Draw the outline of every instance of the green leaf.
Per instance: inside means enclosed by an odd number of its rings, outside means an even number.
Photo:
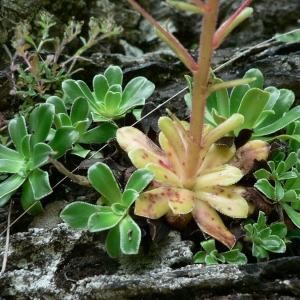
[[[105,244],[106,246],[107,251],[110,256],[114,258],[120,258],[122,255],[123,254],[121,249],[120,242],[121,236],[120,238],[120,233],[119,226],[114,226],[116,227],[111,228],[106,238]]]
[[[22,140],[22,150],[23,156],[27,158],[31,158],[31,147],[30,143],[32,139],[32,135],[26,135]]]
[[[145,168],[144,168],[136,170],[133,174],[132,174],[127,183],[125,188],[125,192],[128,189],[132,189],[138,192],[139,193],[143,191],[152,180],[154,175],[153,174],[151,171]]]
[[[91,215],[88,221],[88,228],[90,232],[94,232],[101,231],[112,228],[113,227],[117,225],[123,217],[123,216],[116,215],[115,213],[111,211],[112,212],[98,212]]]
[[[48,135],[53,122],[55,110],[55,107],[51,104],[47,103],[43,103],[34,109],[30,115],[29,123],[30,125],[30,129],[33,134],[32,137],[32,141],[33,145],[45,141]]]
[[[73,143],[77,140],[78,136],[78,133],[76,129],[72,127],[61,127],[55,132],[55,136],[54,137],[48,144],[57,154],[54,155],[53,158],[56,159],[60,157],[66,153],[66,151],[70,149]]]
[[[244,96],[241,102],[241,104],[238,110],[238,113],[243,115],[245,118],[244,123],[236,129],[235,130],[236,135],[240,130],[241,130],[245,128],[250,129],[254,128],[257,121],[259,117],[263,111],[269,99],[270,95],[268,92],[263,91],[256,88],[251,88],[253,89],[248,90]]]
[[[111,65],[105,70],[104,75],[106,78],[108,82],[109,86],[111,86],[115,84],[119,84],[122,85],[123,78],[123,74],[121,69],[120,67]]]
[[[300,118],[300,106],[296,106],[285,114],[275,122],[262,128],[257,129],[253,135],[253,138],[257,138],[256,137],[268,135],[272,133],[276,132],[285,127],[292,122]]]
[[[272,98],[272,93],[276,93],[273,96],[277,98],[271,109],[275,112],[273,113],[275,114],[269,115],[261,122],[257,128],[257,130],[260,130],[264,128],[270,126],[268,125],[273,124],[280,120],[283,115],[290,110],[290,108],[293,103],[295,99],[295,96],[293,92],[289,90],[285,89],[277,90],[276,88],[276,91],[272,90],[272,87],[266,89],[266,91],[270,91],[271,92],[271,96]],[[269,99],[272,100],[274,99]]]
[[[210,239],[206,241],[204,241],[200,243],[202,247],[206,252],[208,254],[209,254],[213,251],[216,250],[215,244],[215,240],[214,239]]]
[[[74,126],[75,128],[78,132],[79,136],[78,141],[79,139],[86,131],[89,126],[89,122],[90,123],[88,118],[86,119],[85,120],[76,122],[75,126]]]
[[[32,188],[33,193],[35,201],[43,198],[53,192],[49,182],[49,177],[48,172],[44,171],[40,169],[34,169],[30,174],[28,177],[28,180]]]
[[[87,99],[82,97],[79,97],[74,101],[72,106],[71,109],[70,116],[72,124],[74,125],[78,122],[86,120],[87,116],[88,118],[89,111],[89,107]]]
[[[110,139],[115,137],[116,136],[116,132],[118,128],[115,124],[108,122],[106,122],[86,132],[82,135],[78,141],[80,143],[88,144],[93,143],[101,143],[106,142]]]
[[[297,162],[298,158],[297,159],[297,154],[294,152],[293,152],[289,154],[285,161],[285,170],[283,171],[287,171],[293,167]]]
[[[275,235],[282,239],[283,238],[286,236],[287,232],[287,226],[283,223],[278,223],[280,222],[276,223],[275,223],[270,226],[272,236],[273,235]]]
[[[124,216],[127,212],[127,206],[126,208],[123,204],[119,203],[115,203],[111,205],[111,208],[112,212],[118,216]]]
[[[257,227],[256,225],[257,231],[261,231],[261,230],[265,229],[266,225],[267,218],[266,217],[264,213],[265,212],[259,211],[259,214],[257,222]]]
[[[255,178],[258,179],[268,179],[266,180],[270,179],[271,173],[265,169],[261,169],[257,171],[254,174]]]
[[[23,116],[18,118],[13,119],[9,122],[8,129],[10,136],[18,152],[23,156],[22,147],[22,139],[28,134],[26,128],[25,118]]]
[[[72,102],[79,97],[85,97],[85,95],[79,86],[78,86],[76,81],[72,79],[67,79],[62,82],[62,88],[64,93],[70,98]]]
[[[126,209],[129,209],[131,205],[132,205],[139,195],[140,194],[136,191],[132,189],[126,189],[122,196],[122,202]]]
[[[217,111],[219,114],[221,116],[225,118],[231,117],[230,116],[230,108],[229,101],[228,90],[225,88],[221,89],[216,91],[217,107]],[[214,84],[220,83],[223,82],[221,79],[216,78]]]
[[[275,200],[279,201],[283,199],[284,195],[284,190],[280,182],[276,181],[275,182]]]
[[[259,69],[253,68],[249,70],[248,70],[243,77],[244,78],[251,78],[255,77],[257,79],[249,84],[250,88],[254,88],[263,89],[264,80],[262,72]]]
[[[56,96],[50,96],[46,101],[46,103],[49,103],[54,105],[55,109],[55,114],[63,113],[67,114],[67,112],[66,107],[62,99]]]
[[[109,88],[109,85],[107,80],[105,76],[101,75],[96,75],[93,79],[93,87],[96,99],[100,102],[104,102],[104,99],[107,92]]]
[[[22,188],[22,190],[21,203],[24,210],[28,210],[27,212],[30,214],[35,215],[41,213],[43,210],[43,208],[40,202],[41,201],[37,201],[34,196],[34,192],[30,183],[28,179],[23,183]]]
[[[231,263],[240,265],[248,263],[247,262],[247,258],[245,254],[241,253],[240,252],[238,249],[232,249],[232,250],[222,253],[223,257],[224,255],[225,260],[227,263]]]
[[[248,84],[245,85],[233,87],[230,97],[230,115],[237,113],[241,103],[241,101],[246,93],[250,88]]]
[[[193,258],[193,263],[205,263],[205,259],[206,255],[207,255],[205,251],[200,251],[196,253]]]
[[[49,155],[53,150],[52,149],[49,145],[43,143],[39,143],[34,146],[32,156],[33,168],[36,168],[48,163]]]
[[[20,153],[5,146],[1,144],[0,145],[0,159],[9,159],[19,161],[17,160],[22,160],[23,158],[20,154]]]
[[[129,108],[134,106],[138,104],[136,103],[140,103],[141,99],[143,101],[149,97],[153,92],[155,88],[155,85],[144,77],[139,76],[131,80],[126,86],[123,93],[122,100],[120,106]]]
[[[280,253],[284,253],[286,250],[286,246],[283,240],[278,237],[279,236],[272,235],[271,236],[265,237],[263,240],[263,244],[262,246],[267,250],[271,252]]]
[[[18,173],[20,169],[24,167],[24,161],[22,160],[17,161],[9,159],[0,159],[0,172],[13,173]]]
[[[81,146],[79,144],[75,144],[71,152],[71,154],[76,155],[80,157],[85,158],[88,154],[91,151],[86,149],[85,149]]]
[[[26,177],[20,176],[19,174],[15,174],[13,175],[4,181],[0,184],[0,207],[4,205],[10,199],[11,198],[7,196],[10,196],[22,185],[26,179]]]
[[[80,228],[87,228],[88,224],[88,221],[91,215],[101,211],[101,207],[99,206],[83,202],[73,202],[65,207],[62,211],[60,215],[63,221],[73,228],[79,229]]]
[[[254,244],[252,246],[252,255],[258,258],[257,259],[259,262],[262,259],[267,259],[268,261],[269,257],[268,253],[262,246]]]
[[[141,231],[139,227],[132,219],[128,214],[126,217],[122,219],[119,225],[120,233],[120,247],[123,253],[126,254],[137,254],[139,250],[139,247],[141,239]]]
[[[213,257],[209,255],[208,254],[205,258],[205,263],[209,265],[216,264],[218,264],[218,261]]]
[[[119,93],[114,93],[109,91],[105,96],[104,101],[105,111],[106,112],[102,114],[106,117],[113,118],[115,114],[114,114],[117,110],[118,109],[121,102],[121,97],[123,96]]]
[[[300,228],[300,213],[297,212],[287,204],[285,203],[281,203],[282,206],[285,211],[294,224],[299,228]]]
[[[275,200],[276,200],[275,194],[275,190],[273,186],[272,186],[268,180],[264,179],[260,179],[255,183],[254,187],[260,191],[266,196],[270,199]]]
[[[91,166],[88,171],[88,176],[89,180],[95,189],[103,195],[111,204],[116,203],[121,203],[121,197],[122,197],[120,189],[116,180],[112,172],[108,166],[104,164],[99,162]]]

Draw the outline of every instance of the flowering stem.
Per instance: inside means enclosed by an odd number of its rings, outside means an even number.
[[[127,0],[136,10],[156,28],[157,32],[156,32],[161,39],[168,44],[168,45],[175,53],[191,72],[197,69],[197,64],[189,54],[182,44],[167,30],[164,28],[149,14],[138,4],[133,0]]]
[[[211,62],[213,51],[213,39],[216,27],[217,18],[218,14],[219,0],[208,0],[207,5],[210,9],[211,12],[204,14],[201,33],[199,54],[198,61],[198,70],[193,72],[193,81],[192,104],[192,108],[190,124],[190,134],[197,145],[201,146],[202,133],[203,127],[206,101],[209,95],[208,88],[209,90],[209,82],[211,74],[210,71]]]

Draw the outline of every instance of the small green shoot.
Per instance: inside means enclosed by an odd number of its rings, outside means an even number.
[[[268,252],[279,253],[285,253],[286,249],[286,245],[284,239],[287,233],[287,228],[285,224],[280,222],[272,224],[269,227],[266,223],[267,219],[264,213],[260,210],[258,218],[257,223],[250,224],[250,223],[244,226],[246,233],[246,237],[244,237],[244,241],[252,244],[252,255],[257,258],[258,261],[264,260],[268,260],[269,256]]]
[[[221,263],[226,263],[233,264],[242,265],[247,263],[247,258],[245,254],[241,253],[241,244],[239,243],[236,244],[233,249],[230,250],[225,252],[219,253],[215,245],[215,240],[213,239],[209,239],[211,240],[204,241],[200,243],[204,251],[200,251],[195,254],[193,258],[193,262],[196,263],[204,263],[208,265],[216,264]]]

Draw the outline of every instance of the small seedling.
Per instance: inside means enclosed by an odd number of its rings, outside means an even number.
[[[193,262],[196,263],[204,263],[208,265],[222,263],[228,263],[233,264],[242,265],[247,263],[247,258],[245,254],[241,253],[241,244],[237,243],[234,248],[226,252],[219,253],[215,245],[215,240],[213,239],[209,239],[211,240],[204,241],[200,243],[204,251],[200,251],[195,254],[193,258]]]
[[[250,223],[244,226],[246,232],[246,236],[244,239],[245,242],[252,243],[252,255],[256,257],[258,261],[264,260],[264,259],[268,260],[269,256],[268,252],[279,253],[283,253],[286,251],[286,247],[284,239],[287,233],[287,226],[283,223],[275,223],[269,226],[266,223],[266,217],[264,213],[260,210],[257,223]]]

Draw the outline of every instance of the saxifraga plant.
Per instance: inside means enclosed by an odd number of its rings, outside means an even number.
[[[246,84],[252,82],[256,78],[245,78],[223,83],[214,80],[210,68],[213,50],[217,48],[228,33],[243,20],[252,14],[252,9],[247,7],[251,1],[246,1],[229,20],[224,23],[219,29],[215,31],[219,5],[219,0],[209,0],[205,3],[201,1],[193,1],[194,5],[202,11],[203,16],[202,31],[200,41],[198,62],[194,61],[177,39],[161,26],[143,9],[133,0],[128,0],[141,14],[155,26],[158,36],[162,38],[193,74],[192,104],[190,124],[178,120],[174,115],[169,112],[171,119],[167,117],[161,117],[158,122],[161,131],[159,137],[160,148],[156,145],[137,129],[129,127],[118,128],[117,135],[118,143],[128,154],[134,165],[138,168],[147,168],[154,173],[154,185],[150,187],[136,199],[135,214],[153,219],[166,215],[185,215],[188,220],[191,214],[201,230],[224,244],[229,248],[233,247],[236,241],[235,237],[226,227],[217,211],[225,215],[235,218],[247,218],[249,211],[248,203],[244,198],[245,188],[235,185],[243,176],[243,172],[237,167],[230,165],[235,156],[236,150],[234,145],[229,147],[216,144],[218,140],[242,125],[244,121],[243,115],[236,113],[230,116],[216,127],[205,124],[205,108],[207,99],[212,92],[223,88]],[[244,147],[254,153],[254,157],[248,157],[248,159],[266,159],[269,147],[267,143],[260,141],[252,141],[251,145]],[[184,8],[191,11],[190,4]]]
[[[98,122],[116,120],[124,117],[128,112],[132,111],[135,107],[144,105],[146,100],[153,92],[155,87],[153,83],[141,76],[136,77],[129,81],[123,90],[122,86],[123,80],[123,73],[120,67],[110,65],[105,71],[103,75],[101,74],[95,76],[93,80],[93,87],[94,91],[92,93],[84,81],[78,80],[71,80],[73,79],[65,80],[62,84],[62,89],[67,97],[67,101],[71,102],[80,97],[86,98],[89,104],[93,121]]]
[[[42,207],[39,200],[51,193],[52,189],[49,182],[49,173],[41,169],[42,166],[48,163],[50,153],[54,153],[54,158],[59,158],[71,147],[78,137],[77,129],[66,126],[57,130],[48,143],[47,140],[53,121],[55,112],[52,104],[44,103],[34,109],[30,115],[29,123],[30,129],[28,132],[24,116],[11,120],[8,126],[8,130],[15,149],[14,150],[0,144],[0,172],[13,174],[0,184],[0,206],[3,206],[20,187],[22,187],[21,203],[24,209],[29,209],[29,213],[36,214],[42,211]]]
[[[123,254],[138,254],[141,238],[141,230],[130,215],[130,208],[142,190],[150,183],[153,178],[153,174],[148,169],[140,169],[134,172],[129,179],[122,193],[116,180],[109,167],[102,163],[96,163],[88,169],[88,178],[94,188],[101,193],[102,196],[98,203],[106,205],[94,205],[82,202],[75,202],[68,205],[64,208],[60,215],[63,220],[73,228],[88,228],[89,231],[93,232],[109,230],[106,240],[106,249],[110,256],[115,257],[119,257]]]

